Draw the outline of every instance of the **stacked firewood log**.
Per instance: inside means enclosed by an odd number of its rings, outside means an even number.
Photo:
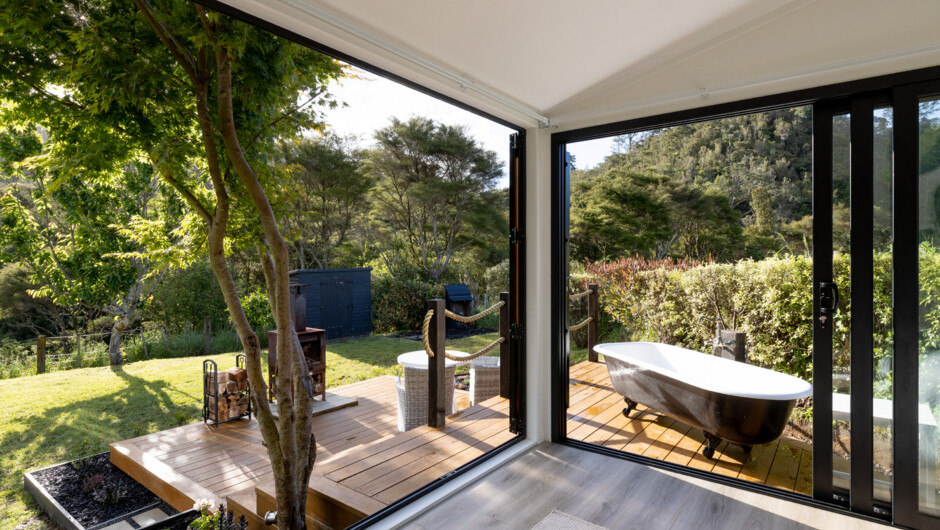
[[[206,374],[206,382],[208,410],[210,417],[218,421],[222,421],[244,415],[248,410],[250,396],[245,392],[248,388],[247,373],[243,368],[235,367],[224,371]],[[216,391],[215,382],[211,381],[214,374],[216,377],[218,397],[210,395]]]

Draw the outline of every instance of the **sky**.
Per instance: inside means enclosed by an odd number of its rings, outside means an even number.
[[[599,164],[612,152],[613,142],[613,137],[569,143],[567,147],[568,152],[575,157],[574,165],[576,169],[582,170],[591,168]]]
[[[496,152],[504,168],[504,175],[497,187],[508,187],[508,175],[505,170],[509,152],[509,136],[515,131],[504,126],[412,89],[369,73],[358,71],[359,79],[344,79],[333,83],[329,88],[338,101],[345,103],[349,106],[325,111],[326,121],[337,134],[358,137],[360,147],[365,148],[374,145],[373,132],[388,125],[393,116],[405,121],[412,116],[423,116],[448,125],[465,125],[473,138],[485,148]]]
[[[449,125],[466,125],[472,137],[487,149],[496,152],[505,169],[508,158],[509,136],[514,130],[412,89],[367,72],[357,71],[359,78],[336,81],[330,85],[330,90],[339,102],[344,102],[349,106],[325,111],[326,121],[337,134],[358,137],[360,147],[369,147],[374,144],[373,132],[388,125],[392,116],[404,120],[414,116],[424,116]],[[597,140],[570,145],[569,149],[576,157],[576,166],[580,169],[599,164],[610,151],[611,140]],[[508,175],[505,171],[498,187],[508,187]]]

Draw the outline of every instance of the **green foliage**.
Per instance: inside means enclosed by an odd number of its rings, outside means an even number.
[[[200,511],[200,516],[189,525],[188,530],[245,530],[249,527],[244,515],[236,519],[232,511],[226,511],[224,505],[219,505],[217,511],[213,512],[204,504],[209,501],[197,501],[195,507]]]
[[[376,334],[402,330],[412,331],[420,329],[427,309],[427,299],[442,298],[444,294],[443,285],[417,280],[400,280],[391,276],[387,277],[374,278],[372,284],[373,330]]]
[[[32,375],[36,373],[36,360],[32,353],[26,345],[9,339],[4,338],[0,340],[0,379],[5,379],[19,377],[26,375]]]
[[[187,267],[170,270],[156,288],[147,303],[143,314],[143,318],[160,324],[173,332],[202,328],[204,318],[210,318],[212,329],[220,329],[229,322],[225,303],[215,275],[206,259],[201,259]]]
[[[365,223],[370,206],[369,193],[373,182],[362,170],[363,153],[354,148],[351,139],[329,134],[318,138],[301,137],[300,139],[282,144],[282,155],[290,176],[289,206],[279,213],[285,236],[292,246],[294,260],[299,268],[328,268],[334,266],[339,254],[355,254],[350,244],[350,235]]]
[[[571,235],[572,255],[580,259],[610,259],[625,255],[641,255],[649,257],[688,256],[701,259],[710,256],[729,257],[741,235],[738,213],[732,209],[727,197],[715,188],[702,189],[667,176],[636,173],[619,168],[614,168],[588,179],[583,179],[573,185],[571,204]]]
[[[592,272],[601,280],[601,305],[614,319],[626,326],[633,340],[649,340],[672,344],[700,351],[710,351],[704,342],[714,335],[713,324],[698,319],[721,317],[727,328],[747,333],[749,363],[812,380],[812,259],[803,255],[757,261],[745,260],[730,264],[708,264],[670,270],[663,267],[624,273],[622,268],[593,267]],[[875,365],[881,373],[877,379],[889,385],[890,364],[883,366],[891,354],[891,255],[877,252],[874,263],[874,334]],[[851,298],[847,288],[840,295],[840,309],[834,319],[834,368],[836,372],[847,372],[849,367],[849,325]],[[923,247],[921,264],[932,272],[922,277],[922,304],[935,296],[931,274],[940,274],[940,258],[934,249]],[[834,278],[839,285],[849,285],[849,255],[839,254],[834,257]],[[940,337],[940,308],[923,316],[922,329],[925,337]]]
[[[485,291],[488,295],[492,303],[499,300],[499,293],[504,292],[509,292],[509,260],[506,259],[491,267],[487,268],[484,275]]]
[[[266,292],[260,289],[257,289],[242,297],[242,306],[245,312],[247,318],[252,328],[258,336],[265,335],[267,331],[275,329],[275,325],[268,296]]]
[[[420,277],[439,282],[458,252],[463,249],[489,245],[488,235],[507,233],[503,194],[493,188],[503,172],[496,153],[481,148],[464,128],[447,126],[426,118],[415,117],[405,122],[393,118],[391,125],[375,133],[376,147],[369,155],[367,170],[376,183],[374,194],[374,217],[378,222],[376,239],[382,241],[383,257],[394,275],[399,278]]]
[[[811,214],[811,108],[799,107],[708,121],[628,135],[615,145],[615,150],[598,168],[572,172],[572,258],[610,259],[637,254],[649,257],[682,257],[726,259],[748,256],[761,257],[800,243],[804,235],[786,226]],[[739,245],[743,234],[747,239],[746,245]]]
[[[920,345],[921,351],[935,351],[940,350],[940,288],[926,288],[930,286],[940,286],[940,250],[934,245],[925,242],[920,244],[919,253],[919,264],[918,281],[922,287],[920,305],[921,330]]]
[[[137,308],[150,289],[159,284],[160,272],[170,266],[185,262],[191,238],[185,224],[178,199],[167,189],[160,186],[147,165],[129,164],[112,174],[88,175],[69,177],[49,173],[43,168],[20,172],[19,181],[0,197],[0,261],[19,262],[28,273],[27,280],[36,287],[26,292],[30,299],[49,299],[55,306],[44,305],[48,311],[60,306],[72,308],[71,320],[89,316],[87,309],[117,317],[112,323],[117,331],[125,329],[135,317]],[[50,313],[56,328],[45,331],[54,334],[65,332],[65,320],[54,311]],[[142,252],[142,246],[159,250],[151,253]],[[120,362],[119,352],[112,352],[114,362]]]
[[[34,292],[37,286],[31,280],[29,271],[19,263],[11,263],[0,267],[0,336],[23,340],[34,337],[40,334],[53,335],[54,331],[66,327],[66,319],[59,307],[47,298],[31,296],[30,292]]]

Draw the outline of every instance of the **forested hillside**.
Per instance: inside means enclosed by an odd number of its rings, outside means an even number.
[[[612,154],[597,168],[572,172],[572,258],[605,259],[637,254],[649,257],[682,256],[697,258],[733,259],[747,256],[760,257],[786,249],[796,253],[808,252],[812,191],[812,120],[810,107],[797,107],[667,128],[618,138]]]

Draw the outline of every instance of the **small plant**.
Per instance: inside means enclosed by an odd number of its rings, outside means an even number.
[[[106,506],[110,506],[118,503],[126,498],[128,494],[128,488],[122,479],[110,482],[105,482],[93,491],[92,495],[95,501]]]
[[[188,529],[197,530],[246,530],[248,526],[247,521],[243,515],[236,520],[232,511],[226,512],[224,505],[220,504],[217,512],[213,513],[210,511],[211,501],[207,499],[200,499],[192,507],[200,512],[200,517],[195,520],[189,525]]]
[[[85,493],[96,492],[104,486],[106,481],[106,477],[103,474],[97,473],[84,478],[82,482],[82,491]]]

